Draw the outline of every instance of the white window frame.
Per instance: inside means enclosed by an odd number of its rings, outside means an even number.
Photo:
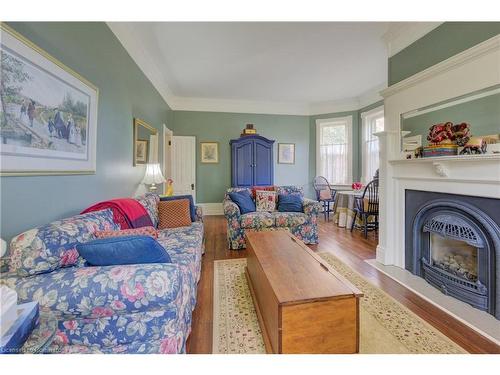
[[[377,107],[368,111],[361,113],[361,180],[364,184],[370,181],[374,176],[365,176],[366,172],[366,158],[367,158],[365,145],[367,140],[366,136],[367,134],[366,126],[368,125],[368,121],[373,118],[377,117],[381,114],[385,117],[384,109],[384,105]],[[385,127],[385,118],[384,120],[384,129]]]
[[[333,181],[329,181],[333,186],[338,187],[348,187],[352,186],[353,176],[353,115],[342,117],[336,117],[321,119],[316,119],[316,169],[317,173],[321,170],[320,167],[321,160],[320,159],[321,131],[321,127],[328,124],[332,123],[336,123],[345,122],[347,130],[347,143],[348,147],[347,158],[348,171],[347,180],[348,182],[345,184],[337,184]]]

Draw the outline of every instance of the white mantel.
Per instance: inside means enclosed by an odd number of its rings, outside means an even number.
[[[400,118],[403,113],[493,86],[500,83],[500,34],[492,38],[396,84],[383,91],[385,110],[385,131],[376,134],[380,142],[380,217],[379,244],[377,248],[377,261],[385,265],[393,265],[404,268],[404,224],[405,190],[408,189],[478,196],[500,198],[500,155],[479,155],[415,159],[407,160],[402,158],[400,150],[401,140]]]

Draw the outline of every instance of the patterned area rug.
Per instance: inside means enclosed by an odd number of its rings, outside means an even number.
[[[362,291],[364,295],[360,304],[360,352],[377,354],[390,353],[404,353],[408,354],[423,353],[443,354],[450,353],[465,353],[467,352],[398,302],[379,288],[373,285],[356,272],[330,253],[319,254],[333,267]],[[257,317],[244,273],[246,259],[227,260],[215,261],[214,268],[214,311],[213,334],[213,353],[242,354],[258,354],[265,353],[265,348]]]

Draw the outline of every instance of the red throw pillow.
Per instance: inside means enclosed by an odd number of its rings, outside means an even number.
[[[158,237],[157,229],[151,226],[144,227],[131,229],[127,229],[115,231],[107,230],[109,231],[97,231],[94,233],[95,237],[99,239],[116,237],[131,236],[149,236],[155,239],[159,238]]]
[[[177,199],[179,200],[161,201],[158,204],[158,210],[159,220],[158,229],[174,228],[178,227],[187,226],[191,225],[190,207],[190,203],[189,199]]]
[[[256,192],[257,190],[264,191],[276,191],[275,186],[255,186],[251,188],[252,198],[256,199]]]

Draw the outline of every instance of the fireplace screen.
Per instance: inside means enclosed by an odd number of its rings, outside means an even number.
[[[432,262],[433,265],[463,279],[473,282],[476,282],[478,278],[478,249],[462,241],[444,237],[434,233],[430,233],[430,250]]]

